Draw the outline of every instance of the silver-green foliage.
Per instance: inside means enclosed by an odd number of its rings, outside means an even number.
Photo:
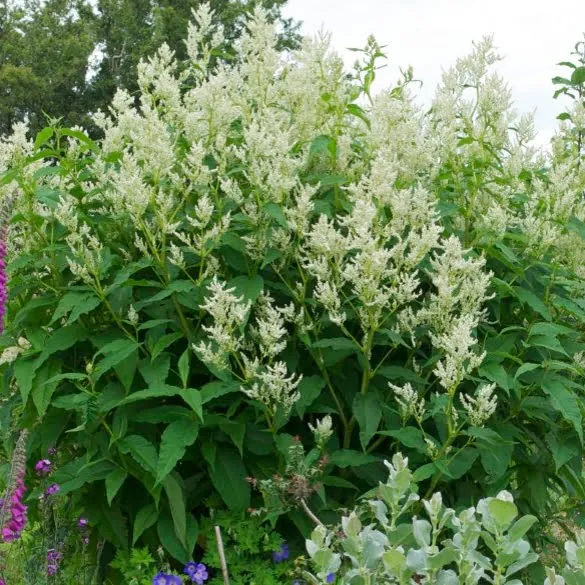
[[[366,497],[362,505],[341,519],[341,532],[319,525],[305,543],[314,570],[305,576],[312,584],[335,583],[342,585],[367,585],[424,583],[442,585],[475,585],[481,582],[497,585],[521,585],[522,571],[537,561],[538,557],[525,537],[538,519],[530,515],[520,516],[510,493],[502,490],[496,497],[482,498],[476,506],[457,511],[444,506],[441,494],[437,491],[429,500],[420,499],[406,458],[397,453],[387,465],[389,472],[388,480]],[[576,542],[569,541],[565,545],[567,563],[560,576],[553,569],[547,569],[546,585],[585,584],[585,534],[577,532]],[[363,518],[371,518],[373,513],[373,522],[363,522]],[[425,518],[418,516],[418,509],[424,512]]]

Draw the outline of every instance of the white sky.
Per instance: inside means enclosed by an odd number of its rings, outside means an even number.
[[[536,110],[536,127],[539,132],[539,142],[547,141],[556,125],[556,116],[563,108],[563,103],[552,98],[554,87],[550,80],[555,75],[566,75],[568,69],[555,66],[559,61],[568,60],[576,42],[583,39],[585,28],[585,0],[290,0],[284,11],[285,15],[303,21],[303,33],[312,34],[322,28],[333,33],[333,44],[350,65],[356,59],[356,54],[344,50],[348,47],[364,47],[369,34],[373,33],[380,44],[387,45],[388,67],[379,71],[376,83],[383,87],[393,83],[399,76],[399,66],[413,65],[415,78],[423,80],[424,85],[420,93],[422,100],[428,101],[440,79],[442,68],[448,67],[471,50],[471,43],[485,35],[494,34],[495,43],[504,59],[497,67],[499,71],[511,85],[517,109],[521,112]]]

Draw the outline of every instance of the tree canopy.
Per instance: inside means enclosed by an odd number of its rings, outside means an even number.
[[[163,42],[167,43],[180,59],[186,56],[184,40],[193,9],[201,4],[200,0],[98,0],[92,3],[84,0],[4,0],[0,4],[0,135],[9,132],[14,123],[27,118],[33,132],[43,127],[46,116],[61,117],[66,125],[89,125],[88,113],[107,108],[118,86],[132,93],[136,91],[136,68],[140,60],[153,53]],[[243,31],[245,14],[260,3],[268,11],[271,18],[281,24],[281,48],[291,48],[298,42],[297,23],[282,17],[281,10],[287,0],[215,0],[212,6],[217,19],[223,23],[227,43],[233,43]]]

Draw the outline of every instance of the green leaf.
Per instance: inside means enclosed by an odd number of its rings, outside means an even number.
[[[134,341],[127,339],[119,339],[103,347],[97,354],[105,354],[104,359],[99,362],[92,373],[92,378],[95,382],[105,373],[121,362],[127,359],[138,350],[140,344]]]
[[[495,383],[507,392],[509,392],[508,374],[505,368],[499,363],[487,361],[481,364],[481,366],[478,371],[480,375]]]
[[[399,443],[411,449],[415,449],[423,454],[427,454],[428,450],[421,430],[415,427],[408,426],[400,429],[389,431],[380,431],[380,435],[390,436],[398,440]]]
[[[575,68],[571,76],[571,82],[573,85],[577,85],[585,83],[585,67],[583,66],[582,66]]]
[[[517,369],[517,370],[515,374],[515,379],[517,379],[524,374],[539,368],[541,367],[540,364],[527,362],[523,364]]]
[[[58,321],[68,314],[70,315],[65,325],[70,325],[76,321],[80,316],[90,312],[102,303],[100,300],[93,292],[70,291],[62,297],[52,317],[51,323]]]
[[[229,281],[228,287],[234,287],[236,296],[243,296],[244,301],[249,301],[253,303],[255,302],[262,291],[264,284],[263,279],[259,276],[252,277],[250,278],[246,276],[239,276]]]
[[[60,482],[58,473],[52,478],[56,483],[60,483],[60,495],[64,495],[78,490],[85,485],[96,481],[105,480],[115,469],[114,465],[111,461],[104,459],[90,462],[81,467],[75,477],[68,481]]]
[[[542,390],[549,396],[551,405],[563,416],[563,418],[573,426],[578,435],[583,446],[583,432],[582,417],[578,398],[571,389],[564,384],[562,379],[550,376],[546,376],[542,383]]]
[[[35,382],[32,389],[32,398],[38,413],[41,418],[45,415],[47,409],[51,401],[52,396],[58,386],[58,381],[50,381],[60,373],[62,363],[58,360],[51,360],[43,364],[38,370],[35,377]]]
[[[187,447],[192,445],[197,438],[199,431],[199,425],[193,421],[184,419],[176,421],[167,426],[162,436],[158,460],[158,465],[156,479],[156,484],[161,483],[174,468],[177,463],[184,455]]]
[[[417,468],[413,474],[413,478],[415,482],[419,482],[424,481],[428,479],[434,475],[438,470],[437,466],[433,463],[429,463]]]
[[[164,489],[167,495],[168,500],[174,527],[175,533],[181,544],[187,549],[187,518],[185,500],[183,490],[173,475],[168,475],[164,482]]]
[[[200,392],[202,405],[207,403],[216,398],[232,393],[239,392],[240,390],[240,383],[233,381],[213,381],[203,386]]]
[[[244,510],[248,508],[250,504],[250,486],[246,480],[248,474],[240,456],[236,451],[228,447],[222,445],[217,448],[214,468],[210,470],[210,476],[212,483],[223,499],[226,504],[231,510],[238,511]]]
[[[332,453],[331,458],[331,463],[336,466],[342,468],[353,467],[357,467],[379,461],[375,456],[362,453],[363,452],[345,449],[341,449]]]
[[[312,376],[304,377],[298,387],[298,389],[300,396],[295,405],[297,411],[300,418],[303,418],[306,410],[319,396],[326,384],[326,382],[321,376]]]
[[[185,547],[178,538],[175,531],[174,522],[170,512],[166,510],[164,510],[159,517],[157,525],[157,533],[160,541],[165,550],[174,558],[184,565],[191,560],[191,551],[187,551]]]
[[[158,463],[158,457],[157,452],[153,444],[143,437],[138,435],[130,435],[125,437],[117,443],[120,452],[126,454],[130,454],[135,461],[156,478]]]
[[[444,474],[453,479],[460,479],[466,472],[470,470],[479,454],[477,450],[473,448],[467,447],[448,460],[439,460],[435,462],[436,465]]]
[[[350,114],[362,120],[369,128],[370,126],[370,122],[369,118],[366,113],[361,107],[356,104],[347,104],[347,109]]]
[[[515,542],[521,539],[530,529],[538,520],[535,516],[527,515],[521,518],[515,522],[513,526],[509,529],[508,535],[510,542]]]
[[[579,444],[575,441],[573,437],[565,437],[561,432],[560,436],[552,432],[546,434],[545,439],[551,451],[555,465],[555,472],[557,472],[568,462],[579,455],[581,451]]]
[[[372,438],[376,433],[380,422],[382,418],[382,410],[377,398],[374,393],[370,392],[365,394],[357,394],[354,399],[353,406],[353,411],[360,429],[359,433],[361,446],[364,451]]]
[[[180,357],[178,361],[178,368],[183,388],[187,388],[189,375],[189,371],[190,351],[188,347]]]
[[[570,334],[574,331],[570,328],[556,323],[540,322],[532,325],[529,331],[529,336],[535,336],[540,335],[551,336],[555,337],[559,335],[565,335]]]
[[[160,405],[144,410],[140,410],[132,416],[132,420],[138,422],[144,422],[152,424],[156,424],[165,423],[169,424],[181,420],[188,420],[193,422],[193,413],[186,408],[176,405]]]
[[[506,579],[513,574],[538,561],[540,556],[534,552],[529,552],[526,556],[516,561],[509,566],[506,573]],[[519,580],[506,580],[506,585],[523,585],[523,582]]]
[[[157,522],[159,515],[158,511],[154,503],[152,503],[140,509],[135,518],[134,522],[132,543],[133,547],[143,533]]]
[[[36,360],[19,357],[16,361],[14,367],[14,374],[21,396],[23,404],[26,406],[30,392],[32,388],[33,380],[35,376],[36,368]]]
[[[338,338],[324,339],[319,340],[312,344],[312,348],[324,348],[338,350],[352,350],[356,351],[359,349],[355,342],[350,339],[343,337]]]
[[[498,479],[504,475],[508,469],[511,463],[514,448],[514,444],[506,440],[493,430],[485,428],[479,429],[469,429],[468,435],[473,433],[478,438],[475,445],[479,452],[481,462],[484,469],[490,477],[490,482]]]
[[[505,528],[511,524],[518,514],[517,508],[513,502],[506,501],[495,498],[488,502],[488,510],[500,527]]]
[[[196,389],[191,388],[187,388],[179,392],[180,395],[183,399],[192,409],[197,415],[202,422],[203,420],[202,397],[200,391]]]
[[[536,335],[530,337],[526,345],[530,346],[543,347],[550,350],[567,355],[567,354],[564,348],[556,337],[544,335]]]
[[[182,292],[191,293],[196,290],[196,286],[191,282],[187,280],[177,280],[172,282],[162,291],[135,304],[135,308],[138,312],[145,307],[154,303],[158,303],[175,293],[180,293]]]
[[[36,150],[47,142],[53,136],[54,132],[53,128],[47,127],[38,133],[35,139],[34,144],[34,149]]]
[[[86,339],[87,333],[81,325],[77,324],[73,324],[53,331],[46,341],[44,348],[37,362],[37,366],[39,366],[43,363],[52,355],[57,352],[69,349],[79,342]]]
[[[235,421],[225,419],[219,423],[219,428],[230,437],[232,441],[237,448],[242,458],[244,457],[243,448],[246,431],[246,423]]]
[[[169,374],[171,361],[171,356],[167,354],[159,355],[153,362],[147,359],[142,359],[138,367],[140,373],[149,387],[156,387],[165,386]]]
[[[113,500],[127,478],[128,476],[127,472],[120,468],[118,468],[113,471],[105,478],[106,494],[108,505],[111,506]]]
[[[182,393],[182,390],[178,387],[166,385],[163,385],[159,387],[150,388],[132,393],[119,403],[119,406],[125,405],[136,402],[157,398],[175,396]]]
[[[154,361],[166,348],[179,339],[183,337],[183,334],[179,332],[176,332],[165,335],[158,339],[155,345],[152,349],[151,361]]]
[[[517,286],[513,288],[514,292],[519,300],[526,304],[548,321],[551,321],[551,315],[549,310],[541,299],[541,298],[536,295],[532,292],[522,287]]]

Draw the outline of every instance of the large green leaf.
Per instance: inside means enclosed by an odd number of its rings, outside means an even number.
[[[14,374],[21,396],[23,404],[26,405],[32,386],[35,375],[37,364],[37,360],[29,358],[20,357],[16,361],[14,367]]]
[[[248,509],[250,502],[250,486],[246,480],[248,474],[240,455],[233,449],[222,445],[218,447],[215,456],[214,466],[210,471],[210,477],[213,484],[229,508],[235,511]]]
[[[197,415],[202,422],[203,420],[202,397],[200,391],[196,389],[191,388],[187,388],[179,392],[183,399],[192,409]]]
[[[583,443],[583,429],[581,412],[577,395],[559,377],[547,376],[542,380],[542,389],[549,397],[551,405],[562,415],[565,420],[571,424],[577,433],[582,445]]]
[[[163,385],[134,392],[122,400],[119,404],[119,406],[125,405],[141,401],[159,398],[176,396],[182,392],[181,388],[173,386]]]
[[[107,500],[109,505],[111,505],[113,500],[125,481],[128,476],[127,472],[121,468],[117,468],[107,475],[105,479],[106,493]]]
[[[117,442],[118,448],[122,453],[131,455],[133,459],[147,471],[156,477],[158,462],[158,457],[156,449],[147,439],[139,435],[129,435]]]
[[[352,467],[356,467],[378,461],[378,458],[372,455],[368,455],[360,452],[346,449],[341,449],[332,453],[331,458],[331,463],[336,466],[341,468]]]
[[[138,350],[141,344],[129,339],[119,339],[105,345],[99,350],[97,355],[104,354],[104,358],[98,362],[92,374],[92,379],[96,382],[105,373],[128,358]]]
[[[46,362],[38,369],[35,377],[31,395],[40,417],[43,417],[51,401],[51,399],[59,384],[59,380],[51,381],[61,372],[61,361],[57,360],[51,360]]]
[[[91,291],[70,291],[62,297],[51,319],[51,323],[58,321],[69,314],[66,325],[74,324],[79,317],[90,312],[101,304],[101,300]]]
[[[144,532],[146,530],[152,526],[157,522],[159,514],[154,502],[140,509],[134,520],[132,544],[134,546],[139,538]]]
[[[183,489],[173,475],[168,475],[164,482],[164,489],[167,495],[170,510],[176,535],[183,547],[187,550],[187,516]]]
[[[356,395],[353,404],[353,411],[360,429],[359,433],[361,446],[364,451],[372,438],[376,433],[380,422],[382,418],[382,410],[376,395],[371,392],[367,392],[369,393]]]
[[[193,421],[183,419],[172,423],[166,428],[162,436],[158,460],[158,465],[156,479],[157,484],[162,482],[174,468],[177,463],[184,455],[187,447],[194,443],[199,433],[199,425]]]
[[[295,407],[298,413],[299,417],[303,418],[306,410],[319,396],[326,384],[326,381],[320,376],[314,375],[305,377],[302,379],[298,387],[298,391],[300,396],[295,405]]]
[[[409,426],[404,428],[388,431],[382,431],[378,434],[390,436],[398,440],[400,444],[411,449],[415,449],[421,453],[427,454],[428,448],[424,440],[423,432],[418,428]],[[399,451],[400,447],[398,447]]]

